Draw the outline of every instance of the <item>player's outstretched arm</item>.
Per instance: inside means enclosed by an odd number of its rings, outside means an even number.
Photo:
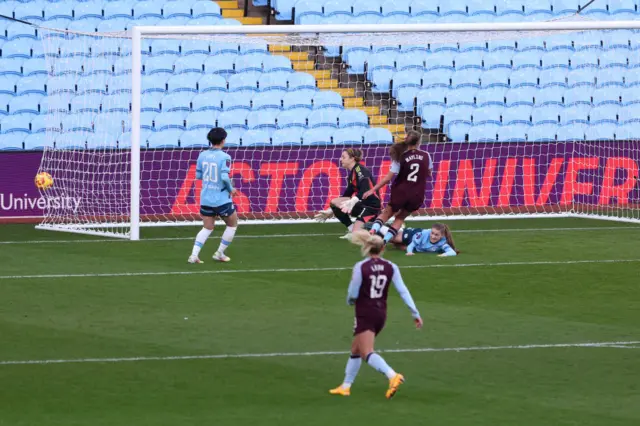
[[[353,305],[357,299],[359,295],[360,289],[362,282],[362,274],[359,262],[354,267],[352,273],[352,277],[348,288],[347,303],[349,305]]]
[[[393,171],[389,171],[386,176],[385,176],[375,185],[363,195],[363,199],[365,199],[372,195],[381,188],[387,185],[393,178],[397,173],[398,172],[394,173]]]
[[[438,256],[443,257],[457,256],[457,252],[448,244],[444,244],[442,247],[443,253]]]
[[[394,264],[393,266],[394,272],[392,279],[394,286],[404,302],[410,310],[413,318],[416,320],[416,324],[419,328],[422,326],[422,322],[420,314],[410,293],[403,280],[398,267]]]

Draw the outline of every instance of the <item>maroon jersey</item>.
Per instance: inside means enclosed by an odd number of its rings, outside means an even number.
[[[414,150],[409,150],[403,153],[399,161],[400,169],[392,185],[390,204],[395,212],[402,209],[411,212],[420,208],[424,202],[427,178],[431,177],[431,170],[432,162],[429,153],[418,149]]]
[[[354,270],[354,275],[353,279],[356,283],[360,282],[359,292],[355,304],[355,320],[354,335],[367,330],[373,331],[377,335],[384,327],[386,320],[388,291],[394,275],[394,271],[393,264],[381,258],[369,258],[357,264]]]

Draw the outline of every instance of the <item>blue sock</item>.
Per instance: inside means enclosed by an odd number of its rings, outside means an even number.
[[[372,226],[371,231],[373,233],[378,233],[383,224],[384,223],[380,220],[378,219],[377,218]]]
[[[398,232],[395,228],[391,227],[389,227],[388,232],[385,234],[384,239],[383,238],[385,244],[392,240],[397,234]]]
[[[385,361],[381,356],[373,352],[367,356],[367,363],[375,369],[381,373],[386,375],[389,380],[395,377],[396,373]]]
[[[360,368],[362,360],[359,355],[351,355],[346,365],[345,374],[345,378],[343,384],[344,387],[350,387],[355,380]]]

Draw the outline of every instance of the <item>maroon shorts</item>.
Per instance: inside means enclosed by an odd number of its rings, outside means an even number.
[[[401,191],[396,190],[392,191],[392,192],[389,204],[394,212],[397,212],[401,210],[404,210],[408,212],[413,212],[421,208],[424,202],[424,193],[418,194],[405,193]]]
[[[383,313],[372,313],[365,316],[356,316],[354,320],[354,329],[353,336],[357,335],[365,331],[373,331],[376,336],[383,330],[386,320],[386,315]]]

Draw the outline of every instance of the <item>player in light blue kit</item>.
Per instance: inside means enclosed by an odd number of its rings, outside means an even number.
[[[451,231],[446,224],[438,223],[434,223],[430,229],[414,228],[404,228],[390,241],[400,248],[405,249],[408,256],[414,255],[416,253],[438,253],[441,257],[454,256],[460,253],[456,248]],[[382,226],[379,233],[383,235],[387,232],[388,226]]]
[[[229,176],[231,161],[231,157],[226,153],[222,151],[227,134],[223,128],[213,128],[207,136],[211,148],[199,154],[196,169],[196,179],[202,180],[202,188],[200,194],[200,213],[203,220],[203,229],[197,234],[192,253],[188,260],[189,263],[203,263],[199,258],[200,250],[213,231],[216,217],[220,217],[227,225],[222,237],[221,243],[212,258],[217,261],[226,262],[232,260],[225,253],[226,248],[231,244],[237,229],[238,219],[236,209],[231,199],[236,193]]]

